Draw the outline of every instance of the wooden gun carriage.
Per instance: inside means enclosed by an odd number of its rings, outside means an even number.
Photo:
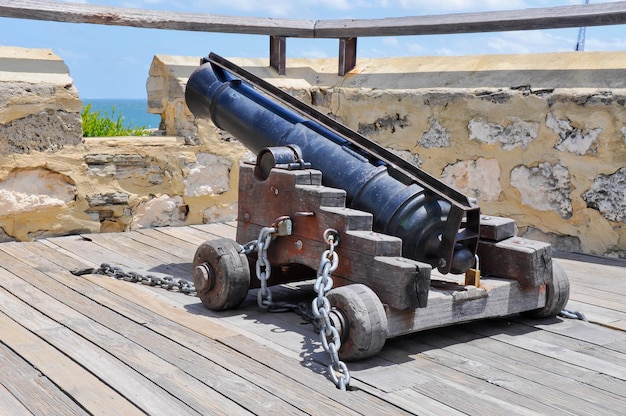
[[[259,262],[241,246],[268,236],[264,254],[271,267],[271,284],[311,279],[320,268],[320,256],[328,250],[329,238],[339,259],[332,273],[333,289],[326,295],[332,307],[331,320],[341,336],[340,358],[345,360],[359,359],[378,354],[386,339],[417,331],[480,319],[522,313],[537,317],[555,316],[564,308],[569,296],[569,283],[565,272],[551,257],[550,244],[517,237],[514,220],[482,215],[474,202],[421,170],[217,55],[211,53],[189,79],[186,92],[187,105],[196,116],[210,118],[216,125],[232,134],[257,155],[257,164],[241,164],[240,171],[237,242],[225,239],[203,243],[194,256],[194,282],[201,300],[209,309],[220,310],[238,307],[258,281],[249,277],[259,272]]]

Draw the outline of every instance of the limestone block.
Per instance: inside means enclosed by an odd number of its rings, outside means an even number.
[[[582,245],[579,237],[567,235],[562,235],[552,232],[544,232],[536,228],[529,227],[523,235],[524,238],[542,241],[550,243],[553,249],[553,250],[567,252],[582,252]]]
[[[556,211],[561,217],[566,219],[572,217],[572,204],[570,199],[571,185],[569,178],[569,172],[566,168],[559,164],[554,165],[544,162],[535,167],[519,166],[511,170],[511,185],[518,189],[522,198],[522,203],[529,205],[538,210],[543,211]]]
[[[82,103],[64,62],[49,50],[8,47],[0,47],[0,154],[21,153],[30,153],[34,151],[58,151],[66,145],[82,144],[82,123],[80,115]]]
[[[0,217],[28,212],[39,211],[49,208],[63,206],[75,199],[77,191],[76,187],[66,176],[45,168],[13,169],[4,180],[0,182]]]
[[[622,223],[626,223],[626,166],[609,175],[600,174],[594,179],[592,187],[583,194],[583,198],[589,207],[598,210],[602,216],[610,221]]]
[[[493,202],[498,200],[502,190],[500,181],[501,171],[498,161],[494,159],[480,158],[476,160],[466,160],[447,166],[443,171],[441,177],[442,181],[472,198],[476,198],[479,202]]]
[[[423,134],[421,138],[418,142],[419,145],[424,148],[441,147],[446,147],[450,146],[451,135],[449,131],[444,128],[435,118],[431,117],[429,120],[430,128],[427,132]]]
[[[237,202],[233,204],[223,205],[219,205],[212,206],[204,210],[203,217],[203,223],[215,223],[233,221],[237,220],[237,211],[238,207]]]
[[[558,119],[551,111],[546,118],[546,126],[553,130],[559,136],[559,140],[554,149],[562,151],[566,151],[580,155],[591,153],[596,153],[597,149],[597,139],[603,129],[599,128],[590,128],[586,125],[580,128],[574,127],[569,119]]]
[[[206,153],[198,153],[196,156],[196,162],[189,165],[189,172],[184,180],[185,188],[185,196],[203,196],[207,195],[211,196],[221,194],[229,190],[230,172],[233,164],[226,158]]]
[[[129,201],[129,194],[124,192],[115,192],[113,193],[101,194],[99,193],[91,195],[87,195],[86,199],[90,207],[97,207],[109,205],[127,205]]]
[[[184,137],[187,144],[200,144],[196,120],[186,106],[184,99],[184,93],[187,80],[191,73],[200,65],[200,57],[191,57],[160,55],[155,55],[150,67],[148,80],[146,84],[148,99],[148,112],[162,115],[161,127],[168,135]]]
[[[167,181],[169,176],[166,170],[162,168],[157,160],[153,157],[145,156],[129,153],[125,154],[103,153],[97,154],[88,154],[84,155],[84,160],[87,165],[87,174],[99,177],[112,177],[118,180],[125,180],[130,179],[137,183],[143,182],[149,185],[160,185]]]
[[[131,229],[136,229],[149,228],[161,226],[184,226],[188,208],[180,195],[172,197],[167,194],[151,199],[138,205],[133,211]]]
[[[470,133],[470,140],[477,140],[484,143],[489,144],[499,143],[505,151],[520,147],[525,150],[531,142],[536,139],[538,134],[539,124],[535,122],[530,122],[522,120],[514,116],[506,126],[486,122],[479,119],[471,119],[468,126]]]

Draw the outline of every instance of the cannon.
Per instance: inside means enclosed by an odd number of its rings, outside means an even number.
[[[335,288],[328,292],[333,319],[342,340],[339,355],[344,360],[361,359],[379,352],[387,338],[423,330],[472,320],[520,313],[540,317],[554,316],[562,310],[569,297],[569,282],[562,268],[552,260],[550,244],[516,237],[514,220],[482,215],[475,202],[403,159],[225,59],[212,53],[200,63],[187,82],[185,102],[195,116],[212,120],[217,127],[227,131],[258,156],[255,164],[241,163],[236,241],[225,239],[203,243],[194,254],[193,279],[202,302],[211,310],[233,309],[243,302],[250,288],[260,286],[263,294],[268,282],[251,280],[250,274],[272,274],[272,284],[310,279],[321,274],[320,254],[327,252],[330,243],[339,260],[332,270]],[[246,244],[255,241],[256,262]]]

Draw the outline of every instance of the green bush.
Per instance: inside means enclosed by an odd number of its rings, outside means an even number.
[[[93,111],[91,104],[84,106],[81,113],[83,133],[83,137],[101,137],[124,136],[150,136],[150,131],[144,126],[136,127],[124,126],[124,118],[121,112],[115,117],[116,108],[113,107],[110,118],[107,112],[103,114],[99,111]]]

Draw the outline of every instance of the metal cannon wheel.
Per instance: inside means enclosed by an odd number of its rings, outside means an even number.
[[[523,315],[532,318],[540,318],[553,317],[559,314],[565,307],[569,299],[570,286],[566,271],[559,263],[553,260],[552,263],[552,273],[553,271],[552,281],[546,284],[546,303],[544,307],[537,309],[524,312]]]
[[[246,299],[250,285],[250,271],[247,256],[242,252],[239,244],[230,239],[219,239],[207,241],[200,245],[196,251],[193,262],[193,280],[198,295],[203,303],[208,309],[218,311],[237,307]]]
[[[337,354],[342,361],[353,361],[372,356],[380,352],[386,340],[387,334],[387,320],[384,308],[377,295],[368,287],[362,284],[353,284],[332,289],[327,295],[332,308],[330,314],[331,321],[340,333],[341,346]]]

